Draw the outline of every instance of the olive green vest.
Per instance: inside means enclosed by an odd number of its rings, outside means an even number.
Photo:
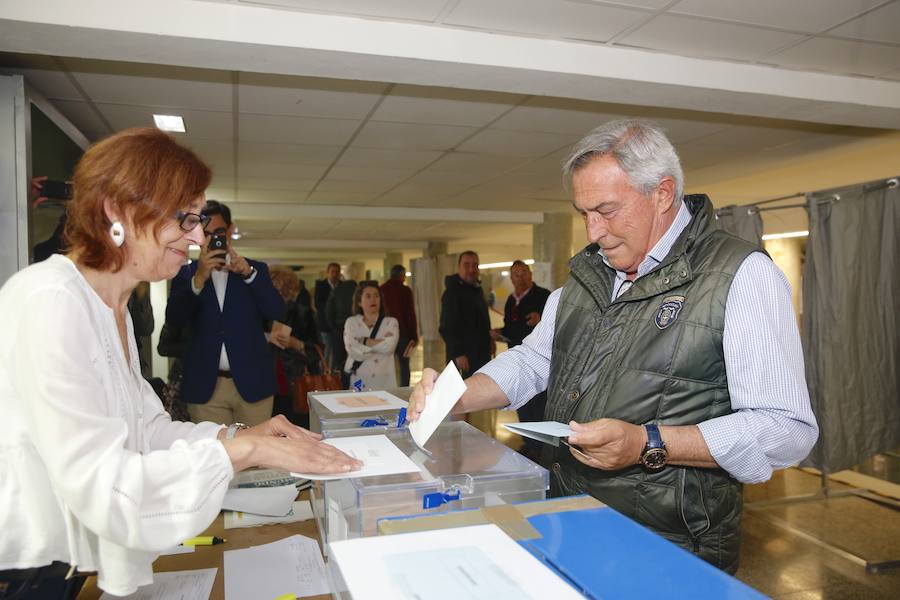
[[[615,272],[604,263],[594,244],[570,260],[571,274],[563,289],[556,318],[546,413],[547,420],[587,422],[610,417],[636,424],[690,425],[732,413],[723,352],[725,307],[732,279],[744,259],[758,248],[730,234],[711,228],[712,206],[705,194],[683,198],[693,217],[663,262],[611,302]],[[728,572],[736,570],[740,539],[741,485],[723,470],[668,466],[655,474],[636,466],[613,472],[587,467],[574,459],[566,447],[551,448],[554,495],[587,493]]]

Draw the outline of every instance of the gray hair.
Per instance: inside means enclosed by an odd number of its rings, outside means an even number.
[[[563,176],[566,183],[570,182],[573,175],[597,156],[612,155],[626,174],[634,188],[644,195],[649,195],[664,177],[671,176],[675,183],[675,199],[682,198],[684,178],[679,156],[659,125],[649,121],[637,119],[624,119],[609,122],[593,130],[577,143],[563,167]]]

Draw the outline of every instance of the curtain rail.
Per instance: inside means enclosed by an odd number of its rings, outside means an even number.
[[[814,195],[818,192],[810,192],[806,193],[798,193],[770,199],[748,205],[747,211],[749,215],[758,212],[762,212],[786,209],[801,208],[806,207],[807,203],[800,203],[774,207],[758,208],[761,205],[783,200],[810,195]],[[894,188],[900,186],[900,179],[896,178],[892,178],[869,185],[863,186],[863,191],[867,193],[884,189]],[[826,204],[840,201],[841,198],[839,194],[832,194],[827,197],[817,200],[821,204]],[[715,211],[716,216],[732,214],[733,207],[724,207]]]

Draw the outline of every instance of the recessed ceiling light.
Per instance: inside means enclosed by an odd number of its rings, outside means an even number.
[[[170,132],[180,132],[182,133],[186,131],[183,119],[181,116],[175,115],[164,115],[154,114],[153,116],[155,124],[160,130]]]

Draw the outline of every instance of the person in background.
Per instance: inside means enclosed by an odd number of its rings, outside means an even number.
[[[274,414],[283,414],[293,423],[303,426],[308,425],[308,415],[297,415],[293,409],[293,387],[295,379],[303,375],[308,366],[312,372],[317,372],[318,356],[314,348],[317,338],[315,319],[310,308],[299,303],[296,298],[299,288],[300,280],[291,268],[283,265],[275,265],[269,268],[273,284],[285,302],[286,308],[284,318],[272,324],[269,340],[277,349],[275,353],[275,367],[278,389],[274,401]],[[283,327],[290,328],[289,334]]]
[[[332,331],[335,344],[333,348],[334,358],[332,365],[343,365],[347,360],[347,353],[344,341],[344,329],[346,321],[355,313],[355,293],[357,289],[357,282],[353,280],[341,280],[330,295],[326,307],[326,319]],[[342,377],[344,388],[349,387],[350,383],[346,372],[342,370]]]
[[[201,214],[208,219],[198,260],[184,266],[173,280],[165,318],[177,330],[190,323],[191,333],[184,359],[184,372],[181,389],[182,398],[195,422],[210,421],[225,424],[237,421],[251,425],[262,423],[271,417],[276,384],[272,354],[265,337],[264,322],[284,318],[284,303],[272,284],[266,263],[245,259],[232,246],[233,223],[228,205],[209,199]],[[224,241],[224,248],[216,249],[211,246],[214,237]]]
[[[540,323],[522,344],[503,353],[468,380],[456,412],[520,406],[547,389],[546,419],[569,424],[573,432],[565,445],[545,449],[551,467],[551,495],[562,496],[587,493],[676,544],[731,574],[737,569],[741,534],[742,484],[766,481],[774,471],[803,461],[819,436],[809,399],[800,338],[787,279],[770,258],[756,246],[714,227],[712,203],[706,195],[684,195],[684,178],[677,152],[657,125],[643,120],[618,120],[598,127],[577,143],[564,167],[564,177],[572,185],[574,207],[583,218],[589,244],[570,260],[571,276],[548,299]],[[438,373],[428,368],[410,398],[410,421],[417,420]]]
[[[327,317],[327,304],[332,292],[338,285],[342,278],[340,264],[333,262],[327,265],[324,279],[315,281],[314,299],[318,330],[323,344],[325,357],[330,365],[337,365],[335,358],[335,344],[342,344],[342,337],[336,340],[334,331]]]
[[[399,338],[399,323],[395,318],[384,315],[378,283],[374,281],[363,281],[356,289],[353,299],[353,309],[354,315],[348,318],[343,329],[344,343],[348,355],[344,365],[344,370],[351,385],[357,389],[383,390],[397,387],[397,382],[394,361],[394,354]]]
[[[306,286],[306,282],[302,279],[299,279],[299,290],[296,299],[297,303],[308,308],[312,308],[312,299],[309,291]]]
[[[397,319],[399,326],[399,340],[395,351],[400,371],[400,378],[399,385],[404,387],[409,385],[410,379],[410,355],[418,342],[418,329],[412,290],[404,284],[406,277],[406,268],[402,265],[394,265],[390,272],[390,279],[381,285],[380,289],[386,315]]]
[[[473,251],[465,251],[458,256],[458,273],[445,277],[445,289],[441,301],[441,310],[439,331],[446,345],[446,355],[448,362],[453,361],[464,377],[471,375],[490,360],[492,342],[490,334],[491,327],[487,304],[479,282],[479,256]]]
[[[506,342],[510,348],[520,345],[539,323],[550,291],[535,284],[530,267],[521,260],[515,260],[510,268],[510,279],[514,288],[513,293],[508,296],[504,308],[504,327],[492,331],[492,337]],[[546,402],[546,392],[542,391],[517,410],[519,422],[543,421]],[[524,437],[523,454],[535,460],[539,457],[543,444],[535,439]]]
[[[303,472],[334,473],[350,471],[361,464],[280,416],[252,428],[204,423],[173,422],[140,372],[134,333],[126,304],[137,283],[173,278],[187,259],[189,245],[202,243],[204,193],[212,172],[193,153],[156,128],[122,130],[90,147],[75,167],[74,191],[65,232],[69,253],[55,255],[12,276],[0,290],[0,421],[5,425],[0,460],[0,588],[6,595],[33,598],[74,598],[83,578],[71,573],[96,571],[99,588],[116,596],[129,595],[153,580],[152,564],[160,552],[204,531],[219,514],[228,483],[237,471],[256,466]]]

